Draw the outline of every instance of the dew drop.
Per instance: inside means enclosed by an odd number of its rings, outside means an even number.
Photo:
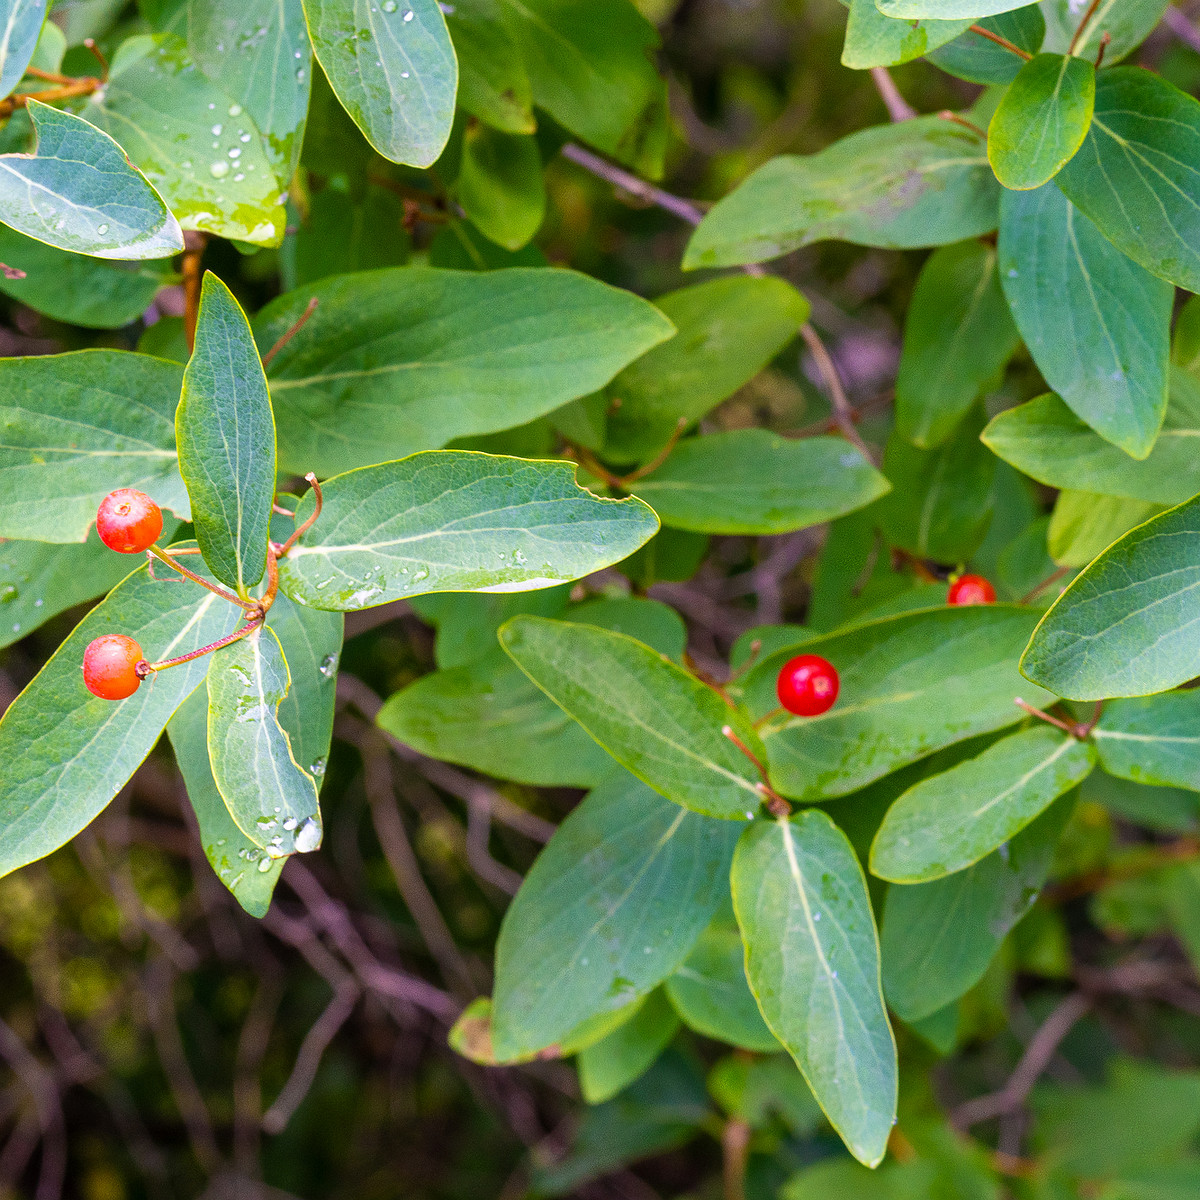
[[[390,14],[396,12],[398,7],[396,0],[384,0],[382,7],[383,11]]]
[[[97,233],[102,236],[108,233],[109,227],[108,223],[101,223],[97,228]]]
[[[413,11],[410,10],[404,14],[403,19],[405,23],[409,22],[413,19],[414,15]]]
[[[237,159],[241,154],[241,149],[234,147],[236,148],[231,148],[228,152],[228,157],[232,159]]]
[[[325,757],[320,757],[313,762],[309,768],[310,773],[317,779],[322,778],[326,772],[327,764]]]
[[[274,860],[268,856],[263,856],[258,863],[257,868],[260,873],[265,873],[271,869]]]
[[[219,179],[225,177],[229,171],[229,164],[223,161],[215,161],[210,166],[210,172],[213,177]]]
[[[235,103],[228,108],[228,116],[235,117],[241,115],[243,110],[241,105]]]
[[[247,132],[242,131],[239,135],[239,140],[243,143],[249,143],[251,140],[251,135]]]
[[[223,125],[219,123],[212,125],[211,132],[213,136],[219,136],[223,130]]]
[[[336,655],[331,654],[324,657],[319,666],[321,674],[328,678],[332,677],[336,671],[338,660]]]
[[[319,846],[321,838],[321,828],[312,817],[307,817],[300,826],[295,835],[294,843],[296,851],[300,853],[307,853],[313,851]]]

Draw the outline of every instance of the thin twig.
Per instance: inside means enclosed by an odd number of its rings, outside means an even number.
[[[874,461],[871,451],[859,434],[854,423],[853,410],[844,390],[836,365],[818,334],[811,324],[806,322],[801,329],[801,334],[810,351],[829,392],[835,421],[841,434],[862,453],[869,463]]]
[[[878,66],[871,68],[871,76],[893,122],[902,122],[916,117],[918,113],[903,97],[886,67]]]
[[[314,511],[302,524],[295,528],[292,534],[275,555],[276,559],[281,559],[285,557],[300,539],[313,525],[321,514],[323,506],[323,494],[315,473],[309,472],[305,477],[314,494]]]
[[[694,203],[669,193],[610,163],[605,159],[574,143],[566,143],[561,152],[564,157],[629,194],[662,208],[695,227],[704,217],[702,209]]]
[[[37,1059],[7,1023],[0,1019],[0,1053],[31,1095],[35,1110],[33,1125],[41,1134],[42,1156],[35,1200],[58,1200],[62,1193],[66,1169],[66,1129],[58,1087],[53,1073]],[[37,1139],[35,1134],[31,1146],[24,1142],[16,1142],[11,1159],[27,1160]],[[9,1146],[5,1146],[4,1158],[10,1158]],[[25,1163],[21,1161],[17,1167],[18,1174]],[[24,1151],[20,1154],[15,1152],[18,1146]]]
[[[721,1140],[723,1159],[724,1200],[746,1200],[745,1181],[751,1128],[747,1122],[738,1118],[731,1118],[724,1124]]]
[[[950,1116],[951,1124],[964,1130],[976,1124],[1019,1109],[1023,1106],[1038,1079],[1049,1064],[1059,1046],[1073,1027],[1092,1007],[1092,1000],[1084,992],[1075,992],[1066,997],[1052,1012],[1031,1040],[1007,1083],[999,1091],[973,1099],[958,1107]]]
[[[1080,40],[1085,29],[1094,15],[1099,4],[1100,0],[1092,0],[1083,17],[1077,26],[1068,47],[1067,55],[1073,55],[1076,47]]]
[[[1023,698],[1015,697],[1014,704],[1032,716],[1056,727],[1068,734],[1074,736],[1078,736],[1078,725],[1067,722],[1044,711],[1027,702]]]
[[[465,844],[468,861],[479,876],[509,895],[515,895],[521,886],[523,876],[491,857],[489,843],[492,815],[490,805],[480,796],[476,796],[467,801],[468,817]]]
[[[284,993],[282,973],[273,963],[273,956],[266,953],[267,962],[272,964],[269,970],[260,975],[260,981],[239,1035],[236,1052],[233,1089],[233,1155],[235,1168],[245,1176],[258,1174],[259,1133],[262,1123],[261,1115],[262,1089],[261,1072],[278,1008]]]
[[[1110,32],[1106,30],[1102,35],[1099,41],[1097,55],[1095,60],[1094,69],[1098,71],[1102,65],[1107,48],[1112,40]]]
[[[190,355],[194,347],[202,283],[202,260],[207,240],[206,233],[195,231],[185,231],[184,236],[185,247],[181,262],[181,273],[185,299],[184,316],[184,326],[187,347]]]
[[[284,334],[280,336],[268,351],[261,359],[264,370],[282,349],[291,341],[310,319],[317,309],[319,301],[318,296],[313,296],[309,301],[303,313]]]
[[[985,130],[973,122],[948,109],[940,111],[937,115],[940,119],[947,120],[968,130],[980,138],[986,140],[987,134]]]
[[[660,450],[645,464],[619,479],[619,485],[624,489],[636,481],[649,475],[659,468],[668,458],[688,424],[688,418],[680,416],[670,436]]]
[[[1042,591],[1069,573],[1074,568],[1067,566],[1058,568],[1047,577],[1037,584],[1019,600],[1021,605],[1028,604]]]
[[[1027,61],[1033,58],[1031,54],[1017,46],[1009,40],[978,24],[972,24],[967,32],[972,32],[989,40]]]

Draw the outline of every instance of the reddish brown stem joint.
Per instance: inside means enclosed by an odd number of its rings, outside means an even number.
[[[792,812],[790,804],[771,787],[765,766],[729,725],[724,725],[721,731],[753,764],[761,777],[761,781],[754,788],[762,798],[765,806],[772,815],[786,817]]]

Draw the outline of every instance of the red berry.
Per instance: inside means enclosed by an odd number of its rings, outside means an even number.
[[[162,511],[148,495],[135,489],[123,488],[112,492],[100,503],[97,516],[97,528],[101,539],[110,549],[123,553],[141,553],[155,543],[163,529]]]
[[[996,594],[994,587],[985,577],[972,574],[964,574],[952,582],[949,588],[947,600],[949,605],[961,606],[987,604],[995,602]]]
[[[819,655],[803,654],[789,660],[780,671],[777,681],[777,694],[781,705],[789,712],[803,716],[815,716],[826,712],[833,706],[838,696],[840,684],[838,673],[831,663]]]
[[[133,639],[124,635],[114,634],[99,637],[91,642],[84,653],[82,670],[86,687],[96,696],[110,700],[120,700],[132,695],[139,687],[141,680],[136,669],[144,657],[140,645]]]

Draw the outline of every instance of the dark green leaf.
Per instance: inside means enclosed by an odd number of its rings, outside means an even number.
[[[38,142],[35,154],[0,154],[0,220],[18,231],[55,247],[104,259],[153,259],[172,255],[184,247],[179,223],[147,180],[128,161],[120,146],[101,129],[74,115],[30,99],[27,110]]]
[[[886,16],[878,10],[873,0],[851,0],[841,61],[845,66],[857,69],[892,65],[910,61],[956,38],[969,27],[970,21],[911,20],[903,21]]]
[[[84,649],[95,637],[117,632],[136,638],[149,661],[185,654],[229,633],[236,623],[237,609],[194,586],[152,581],[142,566],[87,615],[0,720],[0,752],[6,765],[0,785],[1,873],[5,874],[52,852],[74,836],[98,815],[149,753],[175,709],[202,680],[208,663],[203,659],[167,670],[123,701],[113,702],[94,697],[83,685],[81,667]]]
[[[1031,189],[1040,187],[1054,177],[1079,149],[1091,123],[1096,91],[1096,73],[1092,64],[1079,57],[1039,53],[1023,66],[1005,94],[991,120],[988,131],[988,157],[999,181],[1008,189]]]
[[[293,326],[315,295],[319,303],[314,315],[271,363],[271,394],[279,418],[281,466],[299,473],[329,474],[443,445],[451,439],[518,426],[604,385],[622,366],[673,334],[672,324],[644,300],[568,270],[517,269],[477,273],[405,268],[343,275],[291,293],[268,305],[255,321],[256,336],[265,351]]]
[[[104,349],[95,349],[54,356],[0,359],[0,536],[58,542],[83,541],[95,521],[98,503],[115,487],[137,487],[185,520],[190,518],[188,498],[179,475],[173,416],[182,378],[180,366],[143,355]]]
[[[467,112],[498,129],[511,133],[532,133],[535,129],[530,81],[519,51],[505,24],[502,0],[457,0],[452,9],[444,14],[459,63],[458,103]]]
[[[879,944],[863,872],[845,836],[823,812],[808,810],[789,819],[754,822],[739,839],[731,874],[736,915],[746,944],[746,974],[766,1022],[795,1059],[827,1117],[854,1156],[871,1167],[882,1159],[895,1117],[897,1096],[896,1048],[882,1000]]]
[[[1055,180],[1069,198],[1115,246],[1156,275],[1193,291],[1200,289],[1200,103],[1159,76],[1136,67],[1121,67],[1101,72],[1097,80],[1094,119],[1082,147]]]
[[[110,75],[103,89],[93,95],[82,115],[112,136],[168,204],[182,226],[261,245],[277,245],[283,237],[286,222],[280,187],[258,129],[239,104],[208,81],[192,64],[183,39],[173,35],[129,37],[112,60]]]
[[[1170,320],[1175,290],[1116,249],[1055,185],[1047,185],[1027,193],[1006,191],[1002,197],[999,243],[1001,283],[1018,328],[1047,383],[1084,422],[1132,456],[1142,459],[1152,450],[1166,411]]]
[[[974,32],[968,31],[946,45],[934,50],[927,55],[928,60],[951,75],[979,84],[1002,84],[1011,82],[1019,72],[1023,61],[1009,50]],[[1029,54],[1035,54],[1041,49],[1046,31],[1046,23],[1039,5],[1035,3],[1009,12],[982,19],[974,23],[1003,37]]]
[[[1145,784],[1183,787],[1200,791],[1200,759],[1196,756],[1200,742],[1200,693],[1187,690],[1113,701],[1106,705],[1093,735],[1102,766],[1112,774]]]
[[[208,702],[206,688],[196,688],[170,720],[167,731],[198,825],[205,856],[219,878],[248,913],[259,918],[265,915],[286,859],[271,857],[241,831],[233,820],[213,777],[207,741]]]
[[[655,987],[680,965],[728,891],[728,872],[739,826],[706,819],[669,803],[620,770],[574,809],[536,861],[504,919],[497,945],[494,1030],[496,1055],[503,1060],[557,1043],[588,1017],[617,1010]]]
[[[666,980],[665,987],[671,1002],[687,1026],[705,1036],[757,1053],[774,1053],[780,1049],[780,1042],[766,1025],[745,976],[745,948],[738,927],[719,918],[703,933],[685,962]]]
[[[431,0],[303,0],[314,51],[339,99],[376,151],[393,161],[426,168],[438,159],[448,139],[453,118],[458,72],[456,58],[439,4]]]
[[[983,975],[1005,935],[1030,908],[1047,878],[1057,841],[1075,803],[1069,795],[1054,804],[1007,845],[966,870],[929,883],[889,887],[881,932],[884,986],[889,1006],[905,1021],[921,1020],[967,992]]]
[[[334,186],[328,186],[311,198],[307,218],[285,242],[281,252],[285,287],[302,286],[332,275],[402,265],[409,260],[411,239],[403,225],[403,202],[399,196],[381,186],[368,184],[361,200]]]
[[[1194,677],[1198,650],[1197,619],[1200,613],[1194,594],[1200,584],[1200,502],[1199,498],[1164,513],[1133,529],[1105,552],[1073,581],[1042,619],[1021,661],[1022,673],[1064,697],[1083,700],[1161,692]]]
[[[683,529],[720,534],[773,534],[818,524],[867,505],[891,488],[886,479],[849,443],[838,437],[789,439],[762,429],[743,429],[689,439],[678,446],[659,469],[632,485],[637,494],[653,507],[665,524]]]
[[[809,303],[792,286],[777,278],[736,275],[683,288],[658,298],[656,305],[678,330],[675,336],[626,367],[609,385],[609,394],[619,402],[608,415],[606,453],[621,461],[651,458],[675,432],[680,418],[691,424],[756,376],[792,341],[809,316]]]
[[[1020,341],[998,282],[996,249],[974,239],[938,249],[927,259],[918,278],[907,317],[896,387],[896,417],[899,433],[919,447],[928,448],[944,443],[986,387],[999,378]]]
[[[1094,61],[1099,51],[1101,40],[1107,35],[1110,40],[1106,45],[1105,62],[1111,65],[1124,58],[1143,41],[1161,22],[1169,0],[1101,0],[1089,14],[1087,8],[1070,0],[1042,0],[1041,6],[1046,22],[1046,50],[1066,52],[1079,27],[1083,16],[1088,14],[1088,19],[1076,43],[1075,52],[1082,57]]]
[[[1063,566],[1084,567],[1126,532],[1164,510],[1162,506],[1149,502],[1076,491],[1063,490],[1058,494],[1047,534],[1047,548],[1055,562]]]
[[[266,381],[248,322],[228,288],[210,271],[204,277],[193,352],[186,369],[176,419],[180,471],[188,488],[197,538],[205,559],[215,576],[244,596],[262,577],[266,567],[269,525],[275,488],[275,430]]]
[[[310,607],[350,611],[433,591],[529,591],[575,579],[618,562],[644,543],[658,525],[652,510],[634,497],[619,501],[599,498],[574,483],[574,463],[536,462],[461,451],[435,451],[337,476],[325,484],[322,516],[280,564],[280,585],[295,601]],[[314,507],[311,492],[301,504],[296,520],[303,523]]]
[[[824,655],[839,672],[841,688],[836,706],[817,718],[777,715],[762,725],[761,734],[769,756],[772,784],[785,794],[805,801],[844,795],[943,746],[1016,723],[1023,715],[1013,702],[1018,696],[1038,706],[1049,699],[1018,676],[1014,661],[1037,621],[1037,611],[1006,605],[929,609],[874,621],[803,643],[803,651]],[[754,716],[776,709],[775,683],[778,671],[793,651],[785,649],[759,661],[745,679],[745,700]]]
[[[534,101],[569,131],[647,176],[661,175],[667,128],[666,86],[652,63],[659,42],[657,31],[629,0],[591,0],[584,6],[573,0],[500,0],[508,27],[528,71]]]
[[[187,5],[187,36],[190,55],[205,74],[245,110],[262,135],[270,164],[278,180],[290,182],[298,163],[311,86],[312,52],[301,0],[200,0]]]
[[[771,259],[816,241],[831,239],[887,248],[907,248],[947,244],[989,232],[997,226],[999,187],[987,162],[983,139],[967,128],[936,116],[928,116],[859,131],[811,157],[783,156],[770,160],[708,213],[692,237],[684,258],[684,268],[732,266]]]
[[[743,716],[728,707],[716,693],[670,661],[630,637],[605,630],[529,616],[517,616],[499,629],[500,643],[523,671],[626,768],[677,804],[706,815],[734,820],[750,819],[761,803],[756,768],[721,730],[728,725],[749,749],[761,752],[761,743]]]
[[[514,251],[526,245],[538,231],[545,213],[546,197],[541,158],[536,140],[530,135],[507,133],[481,125],[466,130],[463,136],[462,159],[455,189],[457,197],[468,217],[493,242]]]
[[[946,19],[976,19],[1006,12],[1021,7],[1019,0],[878,0],[880,11],[897,18],[916,19],[935,17]]]
[[[973,865],[1024,829],[1061,794],[1079,784],[1091,771],[1096,757],[1092,746],[1040,722],[1033,727],[999,740],[976,757],[913,785],[891,806],[871,845],[870,868],[876,876],[903,884],[921,883],[944,877]]]
[[[673,1038],[679,1027],[679,1019],[661,991],[656,989],[643,1001],[634,1015],[605,1037],[582,1050],[578,1057],[580,1084],[585,1101],[590,1104],[598,1104],[610,1099],[647,1071]]]

